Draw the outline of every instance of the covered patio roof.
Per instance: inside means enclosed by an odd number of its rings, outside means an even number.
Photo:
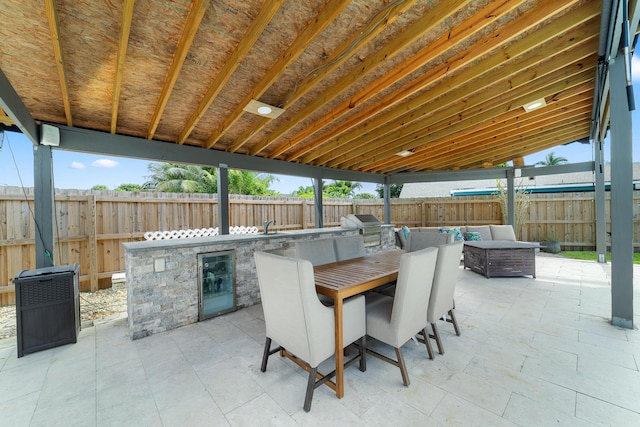
[[[168,145],[183,145],[335,169],[383,174],[490,167],[564,143],[590,140],[599,54],[602,1],[566,0],[523,1],[311,0],[307,2],[271,0],[209,2],[205,0],[90,2],[48,0],[37,6],[20,0],[6,0],[0,13],[3,45],[0,51],[0,68],[35,121],[134,137],[137,145],[150,138]],[[275,119],[245,111],[252,99],[285,110]],[[15,111],[0,111],[0,122],[8,126],[16,123]],[[524,105],[541,100],[547,105],[526,113]]]

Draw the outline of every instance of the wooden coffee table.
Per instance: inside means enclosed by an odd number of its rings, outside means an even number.
[[[493,277],[508,277],[530,275],[535,279],[535,249],[540,247],[538,244],[534,244],[522,242],[502,241],[466,241],[464,244],[464,267],[483,275],[488,278]]]

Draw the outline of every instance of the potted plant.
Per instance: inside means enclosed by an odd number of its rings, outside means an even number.
[[[544,252],[556,254],[561,252],[560,243],[556,238],[555,234],[551,233],[551,234],[547,236],[540,242],[541,246],[541,250]]]

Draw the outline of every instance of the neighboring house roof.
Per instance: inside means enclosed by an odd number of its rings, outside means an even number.
[[[452,181],[444,182],[407,183],[403,187],[400,198],[441,197],[451,196],[453,192],[463,190],[496,189],[496,179],[486,179],[484,180]],[[593,184],[594,180],[594,176],[593,172],[576,172],[556,175],[544,175],[527,178],[516,178],[516,184],[521,185],[531,190],[538,188],[540,190],[550,190],[545,192],[570,191],[580,191],[580,185],[585,184]],[[640,181],[640,162],[633,164],[633,182]],[[605,182],[610,182],[610,164],[605,164]]]

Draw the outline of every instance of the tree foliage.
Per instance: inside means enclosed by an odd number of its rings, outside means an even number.
[[[565,158],[561,156],[555,156],[555,152],[549,152],[543,161],[539,161],[534,165],[549,166],[558,165],[563,164],[568,162],[569,161]]]
[[[95,186],[91,187],[91,190],[98,191],[107,191],[110,189],[105,185],[99,184],[97,185],[93,185]]]
[[[169,163],[150,163],[148,169],[151,173],[145,186],[159,192],[204,193],[217,193],[217,168]],[[275,179],[272,175],[233,169],[229,171],[229,194],[256,195],[278,195],[275,191],[269,188]]]
[[[357,182],[339,180],[335,180],[331,182],[323,182],[323,198],[356,198],[355,190],[362,188],[361,184]],[[292,197],[309,198],[314,198],[314,186],[301,186],[295,191],[291,193]]]
[[[390,197],[393,198],[399,198],[403,187],[403,184],[391,184],[390,187]],[[376,191],[378,194],[379,198],[384,198],[384,186],[379,184],[376,187]]]
[[[123,183],[125,184],[121,184],[113,190],[117,191],[121,191],[123,192],[127,191],[131,192],[142,191],[144,190],[143,186],[139,184],[129,183]]]

